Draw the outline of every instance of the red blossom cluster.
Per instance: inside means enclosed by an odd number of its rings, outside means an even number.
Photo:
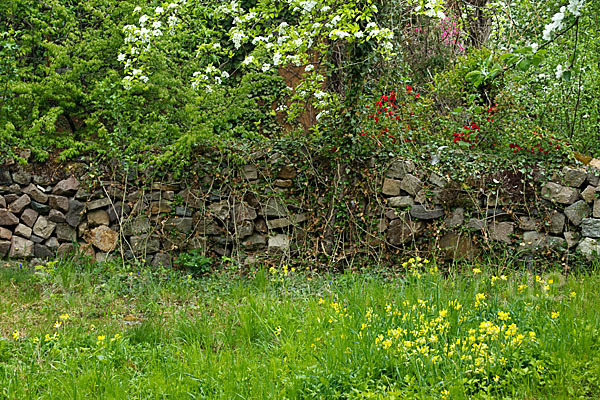
[[[547,154],[551,151],[555,150],[559,150],[562,148],[558,142],[560,142],[560,139],[549,139],[547,144],[544,148],[541,143],[536,144],[529,148],[519,146],[518,144],[512,143],[508,147],[512,149],[513,153],[524,152],[543,154]]]
[[[470,125],[464,125],[462,132],[453,132],[453,138],[454,136],[453,143],[461,141],[474,145],[480,140],[476,136],[476,132],[480,129],[479,125],[473,120]]]

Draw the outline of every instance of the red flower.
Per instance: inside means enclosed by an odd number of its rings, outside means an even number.
[[[412,91],[412,87],[409,85],[407,85],[406,88],[408,92]]]

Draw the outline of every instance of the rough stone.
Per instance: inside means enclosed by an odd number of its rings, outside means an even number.
[[[33,254],[33,249],[34,243],[27,239],[17,236],[13,236],[11,242],[11,246],[9,252],[9,258],[30,258]]]
[[[142,236],[132,236],[130,239],[130,243],[133,250],[135,254],[143,255],[144,254],[152,254],[158,252],[160,249],[160,242],[159,238],[155,236],[144,235]],[[101,247],[100,250],[105,251]]]
[[[194,209],[198,209],[203,207],[204,203],[200,194],[190,189],[185,189],[177,194],[182,198],[184,202],[184,206],[189,207]]]
[[[293,181],[288,179],[277,179],[274,181],[274,185],[277,187],[282,188],[288,188],[292,187],[293,183]]]
[[[414,196],[421,190],[423,186],[423,182],[415,176],[407,173],[400,183],[400,188],[405,191]]]
[[[188,208],[180,206],[176,206],[175,209],[175,215],[181,217],[191,217],[193,214],[193,210],[190,208]],[[113,220],[111,217],[111,221]],[[110,216],[110,211],[109,214]]]
[[[58,238],[52,237],[45,242],[45,244],[50,250],[56,251],[60,245],[57,239]]]
[[[27,185],[31,182],[32,176],[27,172],[21,169],[19,169],[19,170],[13,173],[12,177],[14,182],[15,182],[21,185]]]
[[[46,218],[40,215],[34,225],[33,230],[34,234],[47,240],[53,232],[57,224],[52,222]]]
[[[253,234],[247,238],[242,242],[242,246],[244,247],[248,250],[256,250],[263,247],[267,245],[267,240],[265,236],[260,234]]]
[[[56,256],[59,258],[66,258],[66,257],[71,255],[75,252],[75,248],[73,244],[71,243],[63,243],[57,248],[56,252]]]
[[[95,200],[94,200],[87,203],[87,209],[91,211],[91,210],[95,210],[100,208],[109,206],[111,204],[111,200],[108,198],[103,198]]]
[[[451,260],[473,259],[479,253],[479,248],[474,243],[471,237],[468,235],[455,232],[447,232],[440,240],[437,245],[437,246],[442,253],[445,260]]]
[[[550,201],[554,201],[561,204],[572,204],[578,199],[579,195],[579,190],[568,187],[562,186],[553,182],[549,182],[543,186],[541,194],[543,198]]]
[[[176,217],[171,217],[166,219],[164,223],[164,228],[168,230],[174,229],[178,231],[186,234],[192,231],[193,225],[193,219],[189,217],[182,217],[184,218]]]
[[[153,258],[151,264],[152,265],[156,267],[162,266],[170,268],[172,265],[172,261],[171,257],[168,253],[158,252]]]
[[[238,203],[233,207],[232,214],[233,220],[237,223],[248,220],[252,220],[256,219],[257,215],[255,208],[252,207],[246,203],[242,202],[243,203]]]
[[[429,209],[422,205],[416,205],[412,207],[409,212],[412,218],[426,220],[441,218],[444,214],[444,210],[440,208]]]
[[[389,209],[391,210],[387,210],[384,215],[389,219],[392,220],[396,219],[400,217],[396,212],[395,210]]]
[[[30,227],[33,227],[39,215],[38,212],[32,209],[25,209],[21,215],[21,221],[26,225]]]
[[[165,191],[176,191],[180,189],[180,185],[176,183],[153,183],[151,187],[151,190],[167,192]]]
[[[597,187],[590,185],[588,186],[587,186],[585,190],[582,191],[581,195],[584,200],[588,203],[592,203],[598,197],[597,193],[599,192]]]
[[[207,218],[205,219],[200,219],[197,225],[196,231],[202,235],[220,235],[225,231],[219,225],[213,218]]]
[[[58,223],[56,229],[56,236],[59,241],[64,242],[75,242],[77,238],[76,232],[75,228],[74,228],[67,224],[63,223]]]
[[[98,249],[103,252],[109,252],[115,249],[118,241],[118,233],[106,226],[102,225],[93,229],[89,232],[89,242]],[[131,238],[133,246],[135,251],[134,243],[134,236]],[[136,246],[140,247],[140,242],[136,240]],[[157,243],[158,239],[154,239]],[[141,237],[135,237],[136,239]],[[158,242],[158,246],[161,244]],[[155,250],[158,251],[158,248]],[[151,244],[155,244],[154,242]]]
[[[19,218],[18,218],[11,212],[6,209],[0,209],[0,226],[9,226],[18,225],[19,223]]]
[[[66,222],[66,219],[64,214],[60,211],[55,209],[51,209],[49,215],[48,219],[53,222],[57,223],[61,223]]]
[[[482,230],[485,228],[486,224],[485,220],[473,218],[472,218],[466,223],[466,228],[472,230]]]
[[[255,230],[261,233],[266,233],[268,232],[268,228],[265,219],[261,217],[258,217],[254,222]]]
[[[90,227],[94,227],[104,225],[108,226],[110,223],[110,219],[108,214],[105,210],[101,209],[97,209],[87,213],[87,222]]]
[[[588,204],[584,200],[580,200],[564,209],[564,213],[571,223],[576,226],[580,225],[583,219],[589,217],[591,213],[591,210]]]
[[[406,174],[413,172],[415,169],[415,164],[411,161],[400,160],[396,160],[391,164],[386,173],[386,177],[402,180]]]
[[[32,179],[34,184],[42,186],[46,186],[50,185],[51,182],[50,181],[47,177],[39,175],[33,175]]]
[[[290,246],[290,240],[288,236],[284,234],[277,234],[268,238],[268,252],[285,252],[289,250]]]
[[[268,220],[266,221],[268,229],[280,229],[285,228],[293,224],[289,218],[277,218],[279,219],[274,219]]]
[[[405,221],[399,218],[392,221],[389,226],[387,232],[387,241],[393,246],[399,246],[407,243],[419,236],[422,226],[420,222],[410,221]]]
[[[33,247],[33,252],[35,257],[43,259],[47,259],[55,257],[54,256],[54,252],[49,249],[48,247],[41,244],[35,243]]]
[[[16,214],[20,214],[24,208],[28,206],[31,202],[30,198],[27,194],[23,194],[23,195],[9,205],[8,210],[13,213]]]
[[[78,237],[84,238],[86,235],[88,231],[88,226],[87,221],[83,221],[76,227]]]
[[[32,234],[29,240],[33,241],[35,243],[42,244],[44,241],[44,239],[38,236]]]
[[[514,223],[510,222],[502,222],[498,223],[493,223],[488,226],[489,231],[489,235],[491,240],[511,244],[512,242],[511,236],[514,232]]]
[[[281,199],[272,197],[268,199],[266,203],[263,207],[261,211],[262,215],[269,217],[286,217],[288,214],[287,208]]]
[[[17,200],[19,197],[20,196],[15,193],[20,193],[20,189],[12,193],[9,193],[4,196],[6,203],[9,204]],[[18,188],[18,185],[17,186]]]
[[[397,197],[392,197],[388,198],[388,206],[392,207],[396,207],[403,208],[413,206],[415,203],[412,197],[408,196],[395,196]]]
[[[0,228],[0,240],[10,240],[12,237],[12,231],[8,229],[1,227]]]
[[[6,257],[7,253],[8,254],[11,247],[11,241],[0,240],[0,257]]]
[[[48,215],[50,210],[50,208],[48,205],[40,203],[35,201],[31,201],[30,205],[32,209],[42,215]]]
[[[533,219],[534,218],[527,217],[521,216],[523,217],[519,217],[519,228],[525,231],[533,231],[537,229],[537,220]]]
[[[575,169],[568,167],[564,167],[562,171],[563,173],[563,184],[570,187],[577,188],[581,186],[586,180],[587,176],[587,171],[583,169]]]
[[[293,179],[297,176],[297,172],[294,166],[283,166],[280,170],[277,175],[277,178],[282,179]]]
[[[1,169],[0,172],[0,185],[5,186],[11,185],[13,182],[10,174],[8,170],[4,169]]]
[[[583,237],[592,238],[600,238],[600,219],[590,218],[583,218],[581,226],[581,233]]]
[[[249,180],[254,180],[258,179],[258,172],[256,167],[252,165],[245,165],[242,169],[242,175],[244,179]]]
[[[230,207],[228,202],[226,201],[221,201],[217,203],[213,203],[208,206],[208,210],[210,214],[219,219],[223,221],[227,219],[229,217],[230,211]]]
[[[19,224],[14,230],[14,234],[18,235],[24,238],[28,239],[31,237],[32,233],[32,228],[29,227],[23,224]]]
[[[30,198],[40,203],[45,203],[48,201],[48,197],[49,196],[44,193],[37,187],[33,184],[29,184],[26,188],[22,189],[23,193],[27,194],[31,197]]]
[[[6,201],[4,197],[0,195],[0,208],[6,208],[7,204]]]
[[[151,213],[153,214],[166,213],[170,213],[172,210],[172,202],[167,200],[159,200],[161,201],[153,202],[151,204]]]
[[[598,200],[595,200],[593,210],[593,217],[596,218],[600,218],[600,199],[596,199]]]
[[[589,260],[594,256],[600,256],[600,243],[596,240],[589,238],[584,238],[577,247],[576,251],[580,252]]]
[[[53,189],[52,194],[63,196],[71,196],[75,194],[78,190],[80,185],[79,181],[73,176],[72,176],[67,179],[61,181],[56,184]]]
[[[443,188],[447,185],[448,181],[443,177],[435,173],[431,173],[429,177],[429,182],[436,186],[440,188]]]
[[[382,233],[386,231],[389,225],[387,221],[387,219],[383,218],[384,219],[380,219],[377,223],[377,231],[378,233]]]
[[[581,235],[577,232],[565,232],[564,235],[566,241],[569,249],[577,245],[581,237]]]
[[[69,202],[69,208],[67,213],[65,216],[67,223],[73,227],[77,227],[81,221],[85,207],[84,203],[80,202],[81,201],[71,199]]]
[[[521,244],[523,247],[535,250],[541,248],[543,245],[545,237],[542,233],[535,231],[528,231],[523,233],[523,241]]]
[[[587,176],[587,180],[589,184],[595,186],[599,186],[600,184],[600,168],[593,168],[592,166],[588,172]]]
[[[556,212],[550,216],[550,223],[549,230],[551,233],[558,234],[562,233],[565,225],[565,222],[566,218],[564,214],[559,212]]]
[[[383,183],[382,192],[385,195],[392,196],[396,196],[400,195],[401,191],[401,181],[396,180],[387,178],[385,178]]]
[[[243,221],[238,224],[236,224],[235,229],[236,238],[241,239],[248,237],[254,232],[254,223],[251,221]]]

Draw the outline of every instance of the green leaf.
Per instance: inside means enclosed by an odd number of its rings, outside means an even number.
[[[523,58],[517,65],[520,70],[524,72],[526,72],[529,68],[531,64],[531,62],[529,58]]]
[[[572,72],[569,70],[565,70],[562,75],[562,79],[566,81],[570,81],[570,80],[572,76]]]

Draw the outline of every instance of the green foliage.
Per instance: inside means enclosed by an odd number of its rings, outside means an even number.
[[[200,249],[195,249],[188,252],[182,253],[177,257],[176,264],[198,274],[205,274],[211,272],[211,268],[213,264],[213,259],[204,255]]]

